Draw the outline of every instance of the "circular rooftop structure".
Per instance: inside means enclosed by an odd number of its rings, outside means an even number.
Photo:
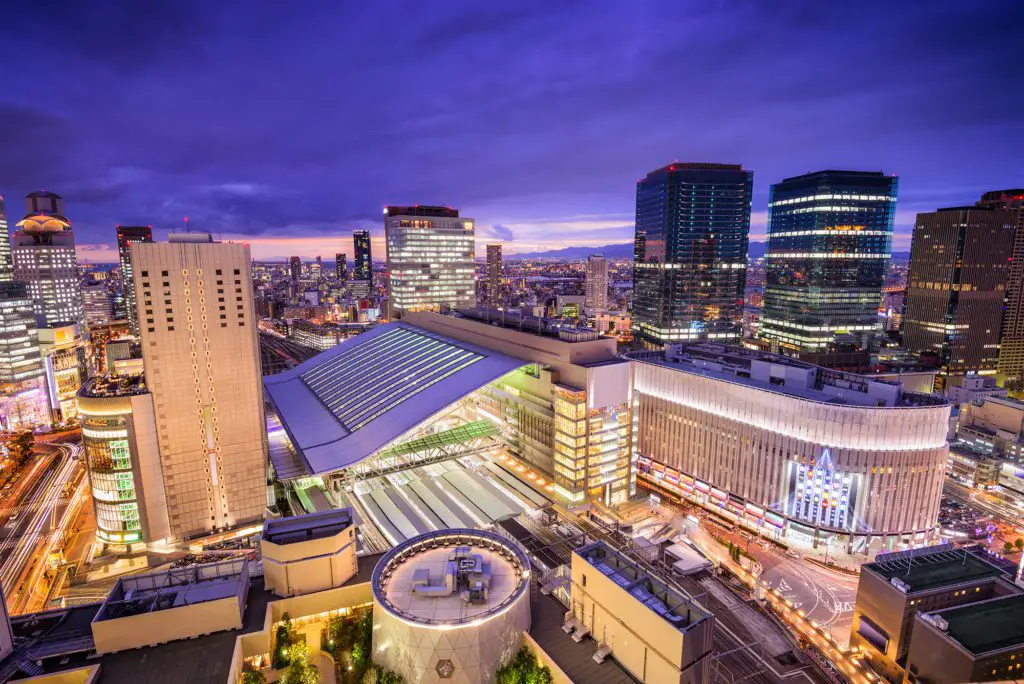
[[[382,557],[373,572],[371,582],[374,604],[374,661],[403,676],[410,683],[435,681],[439,678],[470,683],[493,681],[495,670],[513,657],[522,642],[522,634],[530,629],[530,563],[524,550],[516,543],[493,532],[470,529],[448,529],[429,533],[404,541]]]
[[[395,547],[379,561],[372,575],[372,589],[375,600],[386,610],[395,616],[417,624],[450,626],[480,622],[503,610],[527,591],[529,584],[529,561],[524,550],[517,544],[493,532],[470,529],[449,529],[425,534],[408,540]]]

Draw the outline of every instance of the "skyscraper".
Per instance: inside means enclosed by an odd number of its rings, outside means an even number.
[[[590,255],[587,260],[585,280],[585,308],[591,312],[603,311],[608,309],[608,266],[607,261],[603,255]]]
[[[208,234],[171,235],[168,243],[138,244],[132,249],[146,382],[153,399],[161,467],[166,493],[170,534],[177,539],[230,527],[261,518],[266,501],[266,436],[256,324],[253,305],[250,251],[245,244],[213,242]]]
[[[502,246],[499,244],[488,244],[486,248],[486,303],[489,308],[498,308],[502,305],[501,289],[502,267]]]
[[[108,288],[103,284],[82,287],[83,305],[88,326],[104,325],[110,323],[112,319],[112,302]]]
[[[643,343],[656,346],[667,342],[703,339],[731,339],[740,336],[743,307],[753,173],[738,165],[709,163],[675,163],[650,173],[637,183],[633,306],[632,327],[634,337]]]
[[[768,243],[765,292],[759,335],[778,345],[780,351],[791,353],[830,351],[838,341],[867,350],[877,338],[882,326],[877,314],[881,299],[881,290],[890,257],[898,180],[896,176],[875,172],[826,170],[786,179],[772,186],[769,204]]]
[[[70,221],[63,216],[63,198],[51,192],[36,192],[28,195],[26,201],[28,213],[17,225],[19,230],[14,233],[12,251],[15,280],[26,283],[37,314],[50,326],[72,323],[84,325],[84,317],[73,234]]]
[[[1011,264],[1016,218],[1015,213],[1007,210],[975,207],[959,207],[918,214],[914,228],[903,322],[903,344],[909,351],[936,353],[940,369],[940,384],[946,376],[970,373],[995,374],[998,365],[1000,333],[1006,284]]]
[[[36,317],[25,285],[19,282],[0,282],[0,427],[6,430],[29,429],[49,422],[49,411],[41,379],[45,373],[41,356]]]
[[[300,257],[296,256],[292,256],[289,260],[290,276],[291,281],[293,284],[298,283],[302,275],[302,262]]]
[[[344,284],[347,280],[347,255],[343,253],[336,253],[336,276],[337,280]]]
[[[135,299],[134,285],[131,267],[130,248],[132,244],[152,242],[152,231],[150,226],[116,226],[119,263],[121,274],[121,293],[124,300],[124,304],[132,334],[138,336],[139,332]]]
[[[1007,281],[1005,309],[999,353],[998,371],[1009,387],[1018,388],[1024,383],[1024,187],[985,193],[977,204],[980,207],[987,207],[1009,211],[1014,214],[1015,237]]]
[[[458,210],[439,206],[388,206],[385,210],[385,234],[387,254],[389,304],[394,315],[409,311],[472,307],[475,303],[474,279],[475,263],[474,223],[472,219],[460,218]]]
[[[7,219],[5,209],[4,198],[0,194],[0,282],[7,282],[13,280],[13,268],[11,250],[10,238]]]
[[[62,198],[58,194],[43,191],[29,194],[25,200],[28,212],[18,224],[12,240],[12,252],[15,280],[25,284],[39,324],[38,330],[40,349],[44,364],[47,397],[53,420],[59,423],[77,416],[77,392],[87,374],[85,351],[85,329],[84,310],[71,223],[64,215]]]
[[[370,235],[369,230],[357,230],[353,232],[354,254],[353,280],[364,281],[372,281],[372,257]]]

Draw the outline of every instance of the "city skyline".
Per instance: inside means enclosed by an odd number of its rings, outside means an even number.
[[[582,7],[450,10],[440,17],[409,9],[400,28],[384,17],[341,8],[272,21],[255,7],[237,36],[227,29],[231,7],[209,11],[181,5],[158,14],[115,7],[99,12],[73,9],[45,19],[49,30],[62,38],[37,58],[48,79],[14,74],[0,103],[0,124],[25,133],[10,142],[0,166],[0,192],[14,198],[44,187],[64,195],[77,222],[81,255],[91,261],[112,261],[114,225],[153,224],[159,236],[190,218],[196,228],[249,244],[256,258],[317,253],[311,248],[370,227],[379,240],[379,210],[387,203],[449,204],[478,219],[480,241],[503,242],[505,254],[631,241],[633,182],[649,170],[677,160],[737,162],[755,172],[751,240],[763,240],[768,187],[783,178],[823,168],[885,169],[902,177],[894,249],[906,251],[915,213],[971,202],[984,191],[1021,185],[1011,157],[992,153],[1021,138],[1020,94],[999,86],[999,65],[1011,63],[1020,48],[1007,32],[1022,8],[991,2],[987,8],[940,2],[924,13],[911,6],[888,8],[883,23],[871,11],[848,17],[841,9],[795,4],[784,10],[691,8],[666,18],[640,6],[589,14]],[[364,38],[387,30],[402,44],[426,43],[439,24],[451,29],[447,47],[410,60],[400,51],[380,51]],[[443,97],[424,98],[423,107],[391,106],[412,84],[445,82]],[[877,49],[867,56],[833,54],[834,39],[870,34]],[[0,31],[20,36],[41,20],[29,7]],[[307,30],[306,21],[332,30],[338,40],[309,42],[290,39]],[[991,94],[935,108],[944,95],[958,90]],[[410,176],[405,169],[441,157],[442,172]],[[296,45],[295,51],[267,62],[265,42]],[[135,104],[120,114],[107,107],[108,98],[128,96]],[[295,106],[295,92],[315,92],[318,107]],[[686,91],[659,87],[666,77],[690,83]],[[248,88],[248,73],[260,73],[261,88]],[[536,79],[539,67],[554,70],[549,79]],[[182,42],[178,27],[188,25],[190,38]],[[618,97],[630,107],[602,106]],[[17,40],[6,40],[2,50],[16,50]],[[480,53],[470,63],[455,56]],[[87,78],[91,89],[74,87]]]

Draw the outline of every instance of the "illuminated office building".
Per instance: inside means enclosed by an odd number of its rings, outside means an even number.
[[[1024,187],[984,193],[976,206],[1012,212],[1014,218],[1015,228],[1015,236],[1007,281],[1006,298],[1006,306],[1000,343],[998,369],[1000,375],[1005,379],[1007,386],[1019,386],[1024,380]]]
[[[585,307],[590,313],[608,310],[608,263],[603,255],[590,255],[587,261],[585,279]]]
[[[28,195],[26,201],[28,213],[17,225],[18,230],[14,233],[12,251],[15,280],[26,284],[37,314],[49,327],[75,323],[84,326],[84,315],[79,280],[74,238],[70,222],[63,214],[63,198],[51,192],[36,192]]]
[[[765,292],[759,331],[760,337],[771,341],[784,353],[830,351],[838,341],[868,350],[882,331],[878,312],[886,270],[890,259],[898,180],[896,176],[881,173],[827,170],[785,179],[771,187],[769,206],[768,243]]]
[[[266,440],[256,323],[253,307],[249,248],[243,244],[214,242],[208,234],[172,234],[168,243],[137,244],[132,248],[146,385],[153,398],[162,473],[166,490],[170,535],[176,539],[221,530],[262,518],[266,501]]]
[[[92,377],[79,391],[79,415],[82,426],[82,439],[97,527],[96,535],[99,542],[116,550],[131,550],[137,546],[166,540],[169,535],[167,504],[161,470],[152,398],[141,376]]]
[[[77,412],[77,391],[87,374],[85,351],[85,317],[75,249],[75,243],[70,221],[64,215],[63,199],[53,192],[33,192],[26,197],[27,213],[19,223],[13,237],[12,253],[15,281],[25,283],[39,323],[39,342],[45,370],[46,392],[54,422],[62,422],[74,418]]]
[[[150,226],[120,226],[116,227],[119,263],[121,275],[121,294],[124,300],[124,309],[128,319],[130,329],[133,335],[139,335],[138,321],[136,315],[134,284],[130,256],[130,249],[132,244],[148,242],[152,242],[152,230]]]
[[[372,256],[370,234],[369,230],[357,230],[353,232],[354,256],[353,280],[372,281]]]
[[[338,253],[336,256],[336,277],[339,282],[344,283],[347,281],[348,274],[347,269],[347,255],[343,253]]]
[[[87,286],[82,288],[83,304],[87,326],[104,325],[109,324],[113,319],[112,301],[109,290],[105,284]]]
[[[25,284],[0,281],[0,430],[30,429],[50,422],[48,408],[42,382],[44,372],[40,349],[36,318]]]
[[[292,284],[297,283],[301,280],[302,274],[302,262],[300,257],[296,256],[289,257],[289,269],[290,277]]]
[[[667,342],[706,339],[732,339],[740,337],[743,309],[753,173],[738,165],[707,163],[675,163],[650,173],[637,183],[632,326],[634,338],[649,346],[657,346]]]
[[[4,198],[0,194],[0,282],[5,282],[13,280],[13,269],[10,238],[7,219],[5,209]]]
[[[914,353],[929,352],[937,355],[940,372],[939,383],[945,385],[945,377],[969,374],[995,375],[1000,353],[1000,333],[1017,219],[1016,212],[978,207],[963,207],[918,214],[914,227],[903,321],[903,346]]]
[[[502,303],[501,291],[502,269],[502,246],[499,244],[489,244],[486,248],[486,296],[487,305],[491,308],[499,308]]]
[[[389,304],[394,315],[421,310],[436,310],[473,307],[475,303],[475,287],[474,282],[475,262],[474,223],[472,219],[460,218],[458,210],[435,206],[387,206],[385,210],[385,234],[387,255]]]
[[[951,406],[935,395],[906,392],[898,383],[829,370],[786,357],[706,342],[699,345],[669,345],[664,351],[627,353],[633,364],[634,457],[638,460],[639,479],[658,491],[695,503],[748,528],[810,546],[833,544],[849,552],[871,553],[927,542],[937,535],[937,517],[948,453],[946,438]]]

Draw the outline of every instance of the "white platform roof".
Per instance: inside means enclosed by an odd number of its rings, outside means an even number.
[[[321,474],[349,467],[367,458],[424,421],[479,388],[524,365],[523,361],[488,349],[455,340],[400,322],[380,326],[346,341],[285,372],[263,378],[265,388],[296,451],[310,474]]]

